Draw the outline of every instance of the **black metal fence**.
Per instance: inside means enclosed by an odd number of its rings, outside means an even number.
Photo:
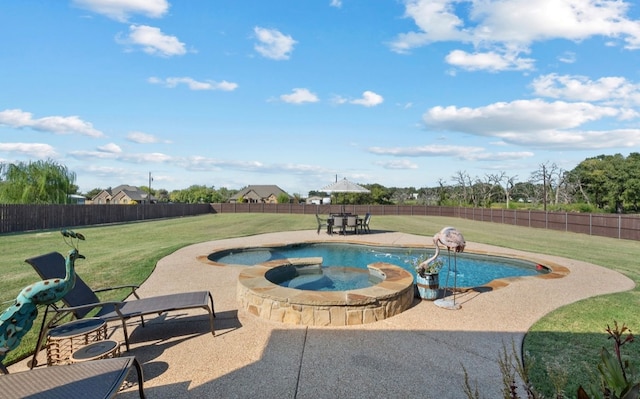
[[[293,214],[324,214],[346,212],[357,214],[420,216],[434,216],[455,217],[480,221],[556,230],[599,236],[640,241],[640,215],[599,214],[498,209],[453,207],[406,205],[317,205],[296,204],[224,203],[222,204],[212,204],[213,211],[217,213],[270,213]]]
[[[27,231],[116,223],[198,215],[209,213],[265,213],[288,214],[324,214],[346,212],[357,214],[419,216],[437,216],[461,218],[479,221],[564,231],[607,237],[640,241],[640,215],[601,214],[474,208],[409,205],[320,205],[294,204],[235,203],[217,203],[212,204],[90,205],[14,205],[0,204],[0,234]]]

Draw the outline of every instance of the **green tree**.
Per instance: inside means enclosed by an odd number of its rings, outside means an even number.
[[[105,190],[101,188],[94,188],[90,190],[85,194],[85,196],[86,198],[91,199],[103,191]]]
[[[164,203],[169,202],[169,198],[170,198],[168,190],[161,188],[162,189],[154,190],[154,194],[153,194],[158,202],[162,202]]]
[[[446,184],[446,182],[442,178],[438,180],[438,186],[436,189],[436,199],[437,197],[436,205],[441,206],[447,205],[451,203],[452,190],[450,186]]]
[[[75,183],[76,175],[65,166],[52,160],[41,160],[27,163],[21,162],[14,164],[1,164],[0,169],[0,202],[15,204],[64,204],[69,203],[69,194],[74,194],[77,190]]]
[[[285,203],[289,203],[291,202],[291,198],[285,193],[281,193],[277,198],[277,202],[281,204]]]
[[[392,198],[391,190],[379,184],[372,184],[370,185],[364,185],[364,187],[370,190],[370,194],[361,194],[351,193],[350,195],[353,201],[348,203],[359,204],[392,204],[391,196]]]
[[[606,157],[608,162],[605,165],[605,172],[607,176],[607,182],[606,186],[607,192],[607,197],[610,208],[617,213],[622,213],[624,209],[623,195],[626,183],[629,178],[629,172],[626,167],[626,160],[620,153],[615,155]]]
[[[624,211],[626,207],[636,208],[640,197],[640,154],[632,153],[626,158],[620,154],[610,155],[602,155],[584,160],[575,168],[569,174],[571,180],[589,203],[594,203],[596,207],[620,213]]]
[[[219,195],[213,187],[208,187],[204,185],[193,185],[186,189],[172,191],[169,195],[169,197],[172,202],[183,203],[206,203],[219,202]]]
[[[626,158],[625,167],[629,174],[624,187],[623,198],[626,208],[630,209],[636,212],[640,211],[640,153],[632,153]]]
[[[570,179],[575,183],[585,199],[589,203],[593,203],[598,209],[602,209],[606,206],[607,189],[606,191],[607,175],[605,169],[606,160],[604,155],[592,158],[588,158],[576,166],[570,173]]]

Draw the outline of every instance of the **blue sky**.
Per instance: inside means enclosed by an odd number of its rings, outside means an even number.
[[[152,188],[181,189],[194,184],[239,189],[250,184],[275,184],[291,194],[306,194],[344,177],[361,184],[381,184],[388,187],[435,186],[462,171],[473,178],[502,173],[523,182],[544,162],[570,171],[583,159],[603,154],[629,154],[640,149],[640,5],[631,1],[585,0],[244,0],[3,0],[0,7],[0,162],[52,159],[75,171],[81,192],[123,184],[147,185],[149,172],[153,177]]]

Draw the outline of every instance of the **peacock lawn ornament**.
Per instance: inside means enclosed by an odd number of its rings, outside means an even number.
[[[76,260],[86,258],[78,252],[78,242],[86,239],[82,234],[67,230],[61,230],[65,243],[72,248],[68,253],[65,263],[65,269],[66,273],[64,278],[57,278],[38,281],[24,288],[17,296],[14,303],[5,310],[0,316],[0,366],[7,353],[17,347],[26,333],[31,329],[33,322],[38,314],[37,306],[52,304],[62,299],[66,294],[72,290],[75,284],[76,277],[74,268]]]

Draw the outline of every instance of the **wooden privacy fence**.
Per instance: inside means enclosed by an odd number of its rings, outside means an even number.
[[[408,205],[317,205],[295,204],[231,203],[221,204],[212,204],[213,211],[217,213],[270,213],[293,214],[324,214],[346,212],[363,215],[368,212],[374,215],[433,216],[455,217],[480,221],[507,224],[528,227],[550,229],[599,236],[640,241],[640,215],[601,214],[535,211],[531,210],[518,210]]]
[[[38,230],[43,230],[81,226],[128,222],[155,219],[197,215],[211,212],[211,206],[207,204],[162,204],[120,205],[14,205],[0,204],[0,233],[9,233]]]
[[[243,203],[218,203],[210,204],[92,205],[14,205],[0,204],[0,234],[18,232],[137,221],[197,215],[209,213],[265,213],[288,214],[323,214],[347,212],[363,215],[368,212],[374,215],[433,216],[454,217],[489,222],[537,228],[542,228],[607,237],[640,241],[640,216],[632,215],[575,213],[476,208],[404,205],[323,205]]]

